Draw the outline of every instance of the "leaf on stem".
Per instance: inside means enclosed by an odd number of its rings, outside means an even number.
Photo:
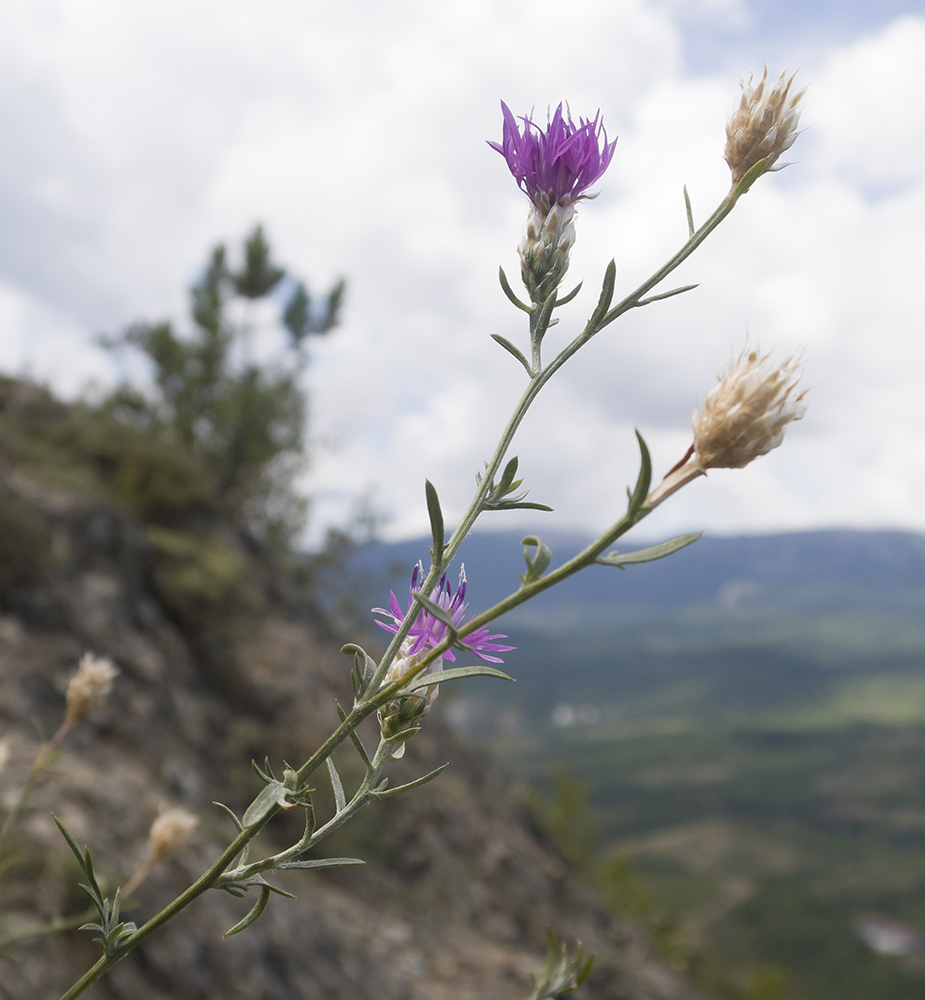
[[[555,307],[557,308],[570,302],[574,299],[582,288],[583,282],[579,282],[579,284],[570,292],[563,297],[556,300]]]
[[[521,542],[525,546],[524,555],[528,571],[520,576],[523,587],[541,578],[550,564],[552,557],[551,549],[536,536],[526,536]],[[531,547],[536,549],[535,554],[530,551]]]
[[[533,307],[523,302],[517,297],[512,288],[502,267],[499,267],[499,281],[506,296],[517,308],[529,314],[533,312]]]
[[[636,435],[640,450],[641,458],[640,471],[634,491],[629,496],[628,514],[633,515],[639,512],[648,494],[651,481],[651,458],[647,445],[637,429]]]
[[[641,307],[657,301],[663,300],[683,293],[695,289],[699,287],[699,283],[679,287],[669,291],[641,299],[635,303],[636,307]]]
[[[425,484],[426,501],[430,522],[433,545],[431,552],[433,561],[436,565],[442,560],[445,540],[444,520],[438,496],[435,488],[430,481],[426,479]]]
[[[345,809],[346,799],[343,785],[331,757],[327,757],[326,762],[335,798],[335,805],[336,815]]]
[[[376,670],[376,663],[366,652],[363,648],[356,644],[350,642],[341,648],[341,653],[354,656],[354,667],[351,673],[351,678],[355,699],[359,700],[365,692]]]
[[[594,562],[604,565],[614,566],[622,569],[627,565],[645,563],[664,558],[692,544],[702,537],[703,532],[698,532],[677,537],[654,546],[628,553],[619,553],[615,550],[603,556],[598,557]]]
[[[323,868],[349,866],[354,865],[363,865],[367,863],[364,860],[352,858],[327,858],[305,861],[287,862],[277,865],[278,870]]]
[[[481,665],[455,668],[447,670],[442,670],[435,673],[423,673],[416,677],[400,690],[394,697],[402,697],[424,688],[434,685],[468,677],[485,676],[514,681],[510,676],[495,668]]]
[[[373,790],[371,794],[377,798],[383,799],[398,795],[420,787],[438,777],[449,765],[446,763],[424,776],[409,783],[386,790],[380,786],[380,789]]]
[[[213,801],[213,804],[219,808],[230,818],[238,832],[243,832],[244,828],[237,816],[227,805],[217,801]]]
[[[693,237],[695,233],[695,228],[691,203],[686,183],[683,188],[683,192],[685,204],[689,233],[689,237]]]
[[[508,340],[502,336],[497,334],[491,334],[491,338],[494,340],[520,362],[531,377],[535,374],[530,364],[520,350]]]
[[[372,766],[371,761],[359,735],[355,729],[351,729],[349,733],[350,739],[364,763],[364,764],[369,771]],[[335,700],[336,709],[341,722],[346,721],[346,714],[341,705]]]
[[[606,269],[601,292],[598,303],[587,325],[587,330],[595,331],[607,312],[613,299],[616,276],[616,268],[615,261],[611,260]]]
[[[256,903],[244,918],[225,933],[224,938],[237,934],[249,927],[261,916],[265,909],[269,900],[270,892],[270,888],[267,884],[260,887],[260,894]]]

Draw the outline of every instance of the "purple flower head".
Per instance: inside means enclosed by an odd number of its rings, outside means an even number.
[[[488,141],[490,146],[503,155],[512,174],[534,205],[546,213],[554,204],[568,204],[588,195],[584,192],[601,177],[611,162],[617,139],[609,143],[598,112],[593,120],[579,119],[577,126],[560,103],[544,130],[528,117],[522,116],[525,127],[522,134],[512,112],[502,100],[503,124],[502,143]]]
[[[428,648],[434,648],[446,637],[446,625],[422,609],[418,614],[405,642],[410,644],[401,655],[410,657]],[[454,625],[457,629],[461,627],[467,606],[465,602],[466,580],[464,565],[460,570],[457,588],[454,595],[445,574],[430,595],[430,600],[449,612]],[[394,592],[390,591],[389,609],[374,608],[373,613],[386,615],[391,618],[391,622],[375,621],[378,626],[393,634],[397,632],[411,608],[415,593],[419,591],[424,575],[423,564],[419,561],[413,570],[407,608],[403,611]],[[497,644],[492,640],[508,638],[501,634],[489,634],[488,628],[481,628],[464,637],[463,643],[485,661],[496,663],[504,662],[501,658],[490,654],[514,650],[513,646]],[[455,654],[449,649],[442,654],[447,660],[455,662]]]

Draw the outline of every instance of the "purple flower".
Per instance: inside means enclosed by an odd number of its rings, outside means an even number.
[[[512,112],[502,100],[501,105],[504,119],[502,143],[488,141],[490,146],[503,155],[513,176],[535,206],[545,213],[555,204],[569,204],[586,196],[585,191],[601,177],[611,162],[617,141],[609,142],[598,112],[593,120],[580,119],[576,126],[569,113],[563,114],[563,104],[559,105],[544,131],[528,117],[522,116],[525,127],[522,134]]]
[[[434,649],[446,636],[447,626],[422,609],[418,614],[403,645],[401,656],[409,658],[429,647]],[[464,565],[460,570],[457,591],[453,594],[445,573],[430,595],[430,600],[448,612],[456,629],[461,627],[467,606],[465,602],[466,580]],[[419,589],[424,577],[423,563],[419,561],[413,570],[407,608],[403,611],[394,592],[390,591],[389,609],[374,608],[373,613],[386,615],[391,618],[391,622],[375,621],[378,626],[393,634],[397,632],[411,608],[415,594]],[[496,663],[504,662],[501,658],[490,654],[514,650],[513,646],[497,644],[492,640],[508,637],[501,634],[489,634],[488,628],[480,628],[464,637],[463,643],[485,661]],[[455,663],[455,656],[449,648],[442,655],[448,660]]]

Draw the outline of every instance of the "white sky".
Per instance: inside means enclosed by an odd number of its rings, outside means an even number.
[[[610,327],[551,384],[515,446],[533,496],[558,512],[522,522],[498,513],[487,526],[605,527],[619,516],[624,488],[637,474],[633,426],[640,426],[663,473],[688,444],[690,413],[746,337],[784,352],[805,347],[811,408],[780,449],[742,471],[711,474],[665,503],[645,533],[701,528],[728,533],[836,525],[925,529],[925,308],[919,283],[925,270],[925,89],[925,10],[920,2],[773,4],[758,0],[572,0],[567,9],[548,0],[303,0],[154,2],[0,0],[0,320],[0,368],[42,379],[72,397],[93,380],[110,385],[118,373],[92,339],[140,318],[185,317],[185,291],[217,239],[235,242],[262,220],[281,260],[319,292],[341,274],[350,282],[343,326],[311,350],[313,466],[305,487],[317,497],[314,526],[344,517],[352,496],[370,490],[393,538],[426,531],[422,480],[434,481],[452,523],[524,382],[523,372],[488,336],[495,331],[523,344],[523,323],[496,286],[498,263],[514,278],[527,202],[486,140],[500,136],[500,98],[518,114],[567,100],[576,116],[602,111],[609,134],[621,136],[598,199],[581,206],[570,278],[587,286],[547,339],[551,347],[583,325],[610,257],[618,263],[618,297],[674,253],[686,233],[681,188],[686,181],[701,221],[728,188],[722,132],[744,70],[800,68],[807,129],[790,152],[797,165],[763,179],[672,283],[702,282],[695,292],[641,311]]]

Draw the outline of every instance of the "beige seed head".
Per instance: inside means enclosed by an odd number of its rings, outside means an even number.
[[[788,78],[785,70],[772,86],[768,80],[767,65],[757,85],[753,86],[751,77],[741,82],[742,92],[740,104],[727,121],[726,130],[727,139],[724,156],[732,174],[732,187],[736,186],[749,169],[763,159],[767,160],[766,171],[781,170],[787,163],[776,164],[780,155],[791,147],[797,136],[800,114],[796,109],[806,90],[791,94],[795,73]]]
[[[150,859],[154,864],[174,856],[186,845],[200,821],[191,812],[179,807],[165,809],[154,821],[149,834]]]
[[[719,468],[741,468],[780,445],[788,424],[803,417],[807,408],[803,401],[807,391],[797,392],[801,374],[801,360],[792,356],[780,364],[771,361],[769,353],[760,358],[758,349],[746,348],[735,363],[719,374],[720,382],[707,395],[703,411],[693,417],[695,460],[702,469]]]
[[[109,660],[87,652],[81,659],[77,672],[69,683],[66,694],[66,709],[65,724],[70,728],[84,721],[90,714],[104,703],[111,690],[113,681],[119,672]]]
[[[803,400],[808,390],[797,392],[801,374],[801,360],[793,355],[782,363],[772,362],[769,354],[761,357],[759,350],[746,348],[738,359],[719,375],[720,382],[707,395],[703,411],[693,415],[694,442],[684,456],[666,475],[658,487],[647,496],[646,506],[653,508],[711,468],[741,468],[780,445],[788,424],[803,417],[806,410]]]

